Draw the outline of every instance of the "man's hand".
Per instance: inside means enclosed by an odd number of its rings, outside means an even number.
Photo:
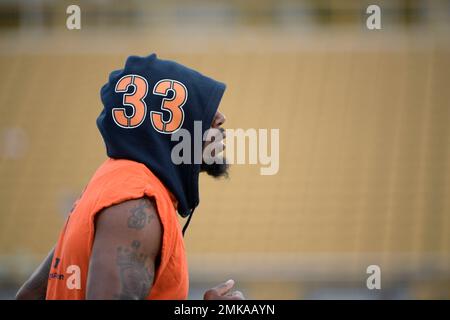
[[[222,283],[217,286],[206,291],[204,295],[204,300],[245,300],[244,296],[243,296],[242,292],[238,291],[231,291],[235,283],[234,280],[229,280],[223,283]]]

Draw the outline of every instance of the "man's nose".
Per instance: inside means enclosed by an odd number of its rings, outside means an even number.
[[[221,126],[225,123],[226,119],[224,115],[221,112],[217,111],[214,118],[212,125],[213,128],[217,128]]]

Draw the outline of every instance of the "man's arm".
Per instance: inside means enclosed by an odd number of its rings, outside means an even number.
[[[16,295],[16,300],[45,300],[46,294],[48,279],[54,252],[54,248],[53,248],[37,269],[33,273],[30,277],[22,286],[19,290]]]
[[[89,266],[86,299],[129,299],[136,300],[145,299],[149,292],[153,283],[156,268],[155,263],[159,255],[162,241],[162,227],[153,200],[146,198],[127,201],[104,210],[97,215],[95,237]]]

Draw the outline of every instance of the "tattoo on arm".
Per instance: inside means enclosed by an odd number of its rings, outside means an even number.
[[[139,252],[140,242],[135,240],[131,243],[131,247],[117,247],[117,259],[116,263],[119,270],[119,275],[121,287],[120,293],[115,296],[119,299],[146,299],[153,281],[154,275],[147,267],[148,255]]]
[[[144,199],[141,199],[138,205],[129,211],[132,213],[128,219],[128,226],[129,228],[138,229],[138,230],[143,229],[146,224],[151,222],[151,221],[155,216],[153,215],[155,214],[150,211],[149,201]]]

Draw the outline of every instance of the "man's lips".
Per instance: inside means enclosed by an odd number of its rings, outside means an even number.
[[[206,140],[211,143],[221,141],[225,139],[226,137],[226,131],[222,128],[217,128],[219,129],[213,128],[215,129],[209,129]],[[218,131],[220,132],[217,132]]]

